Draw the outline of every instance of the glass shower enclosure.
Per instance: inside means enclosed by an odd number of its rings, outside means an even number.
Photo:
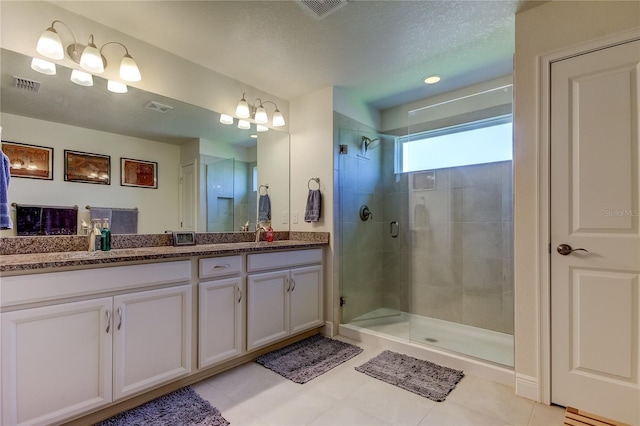
[[[416,343],[431,346],[506,366],[513,366],[513,263],[512,259],[513,217],[511,142],[511,85],[410,112],[407,134],[395,136],[381,134],[346,120],[340,121],[339,143],[348,147],[348,153],[339,155],[339,207],[342,313],[342,323]],[[499,138],[503,141],[498,154],[486,156]],[[380,141],[374,149],[365,149],[365,138]],[[456,145],[455,138],[474,146]],[[365,206],[370,214],[362,216]],[[482,152],[471,152],[479,146]]]

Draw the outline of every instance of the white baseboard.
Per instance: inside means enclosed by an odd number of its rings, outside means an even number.
[[[516,373],[516,395],[536,401],[540,401],[539,386],[538,380],[534,377]]]
[[[327,321],[327,323],[326,321],[322,330],[322,334],[326,336],[331,338],[335,336],[333,322],[331,322]]]

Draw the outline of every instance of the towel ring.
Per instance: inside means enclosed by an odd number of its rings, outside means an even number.
[[[311,190],[312,190],[311,186],[311,182],[314,181],[315,181],[318,186],[317,190],[318,189],[320,189],[320,178],[318,177],[314,177],[316,178],[310,178],[308,182],[308,189]]]
[[[267,184],[265,185],[260,185],[258,189],[259,194],[261,195],[267,195],[268,193],[269,185]],[[262,188],[266,189],[265,190],[264,194],[261,191]]]

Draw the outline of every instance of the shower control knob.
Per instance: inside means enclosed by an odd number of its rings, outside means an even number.
[[[587,252],[589,251],[583,248],[579,248],[573,249],[570,245],[566,244],[559,244],[557,248],[557,252],[562,255],[567,255],[575,251],[582,251]]]

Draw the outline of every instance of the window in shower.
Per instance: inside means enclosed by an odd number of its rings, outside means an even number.
[[[478,164],[484,164],[512,160],[512,114],[501,116],[419,133],[397,138],[396,145],[396,173],[402,173],[426,170],[432,170]]]

